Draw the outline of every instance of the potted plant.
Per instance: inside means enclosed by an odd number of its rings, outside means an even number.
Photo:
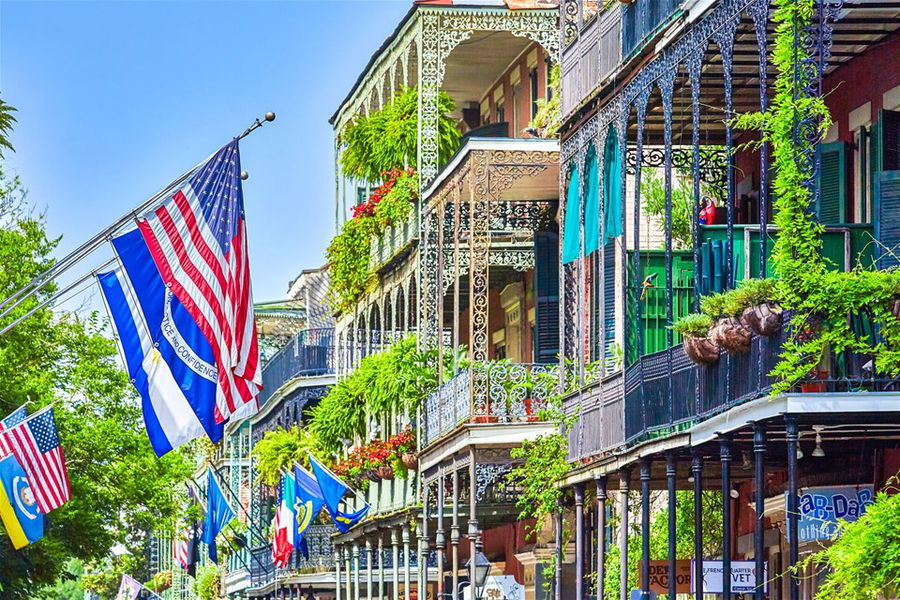
[[[709,295],[701,299],[701,312],[708,316],[714,321],[707,335],[712,342],[732,354],[739,354],[749,351],[752,334],[750,330],[744,325],[739,317],[740,311],[736,309],[734,296],[730,292]]]
[[[390,463],[393,455],[391,447],[388,443],[380,440],[375,440],[366,446],[369,460],[377,477],[382,480],[390,480],[394,478],[394,470]]]
[[[700,313],[692,313],[682,317],[673,324],[672,328],[682,336],[685,353],[692,362],[699,365],[710,365],[716,363],[719,359],[719,347],[709,339],[708,334],[713,322],[708,315]]]
[[[399,456],[402,463],[407,469],[416,469],[418,465],[418,457],[416,453],[416,444],[415,435],[410,426],[407,426],[399,433],[389,438],[389,442],[393,448],[395,453]]]
[[[730,293],[736,309],[741,309],[740,317],[743,324],[754,333],[761,336],[769,336],[779,331],[782,325],[782,309],[774,300],[776,296],[776,281],[770,278],[762,279],[751,279],[742,280],[736,290]]]

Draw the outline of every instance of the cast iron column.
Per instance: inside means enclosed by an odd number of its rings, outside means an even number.
[[[596,596],[600,599],[604,598],[605,565],[606,551],[606,512],[607,490],[607,480],[604,475],[596,480],[597,504],[598,515],[597,546],[597,591]]]
[[[695,448],[692,453],[692,468],[694,496],[694,522],[695,526],[694,537],[694,570],[693,579],[695,583],[695,600],[702,600],[703,592],[703,530],[702,523],[703,511],[702,482],[703,460],[699,450]]]
[[[354,589],[353,596],[354,600],[360,600],[361,594],[360,566],[359,553],[359,547],[358,543],[354,542],[352,548],[352,552],[354,575]]]
[[[345,563],[346,581],[346,596],[347,600],[353,600],[352,583],[351,575],[352,567],[352,554],[350,548],[345,548],[343,551]]]
[[[476,491],[478,486],[477,481],[477,468],[476,456],[474,447],[470,447],[470,452],[469,475],[469,514],[468,533],[470,540],[470,559],[469,579],[472,590],[472,600],[475,600],[476,562],[474,559],[477,553],[480,540],[480,534],[479,525],[477,519],[477,504]]]
[[[392,579],[393,583],[392,592],[392,596],[393,600],[399,600],[399,582],[400,578],[399,565],[400,552],[399,547],[399,537],[397,529],[395,525],[391,530],[392,556]]]
[[[445,589],[444,588],[444,579],[446,548],[446,540],[444,526],[445,479],[442,472],[438,478],[437,509],[437,527],[435,535],[435,544],[437,555],[437,589],[438,599],[444,600]]]
[[[367,592],[367,600],[373,600],[373,590],[372,549],[371,541],[368,537],[365,541],[366,578]]]
[[[335,545],[334,548],[335,570],[336,579],[335,594],[335,600],[342,600],[341,587],[341,551],[340,546]]]
[[[722,571],[723,587],[723,600],[731,600],[731,571],[732,547],[731,507],[732,503],[731,494],[731,479],[730,475],[731,457],[730,436],[725,435],[720,441],[720,450],[723,523],[723,537],[722,541],[723,555],[723,567]]]
[[[455,469],[452,475],[452,503],[453,509],[451,529],[451,569],[452,583],[451,596],[452,600],[458,600],[458,590],[459,552],[458,550],[460,538],[459,523],[459,472]]]
[[[799,578],[794,570],[799,558],[798,511],[797,502],[798,496],[797,465],[798,427],[796,417],[789,415],[785,417],[786,425],[788,480],[787,514],[788,518],[789,564],[791,571],[789,575],[789,600],[799,600]]]
[[[641,497],[641,580],[640,584],[642,592],[642,598],[648,599],[650,590],[650,495],[651,473],[651,462],[649,458],[642,458],[640,462]]]
[[[402,530],[403,556],[404,570],[403,574],[404,580],[404,589],[405,599],[410,600],[411,565],[410,564],[410,529],[408,523],[404,523]]]
[[[628,532],[629,524],[628,520],[629,514],[628,505],[628,501],[630,481],[630,471],[626,469],[620,472],[620,489],[621,513],[619,537],[620,557],[620,596],[621,600],[629,600],[628,579]]]
[[[578,483],[573,486],[575,502],[575,600],[583,600],[584,596],[584,517],[583,513],[584,495],[584,483]]]
[[[764,543],[765,521],[764,512],[765,490],[765,467],[764,463],[766,447],[765,428],[764,423],[755,423],[754,428],[754,461],[755,515],[754,538],[755,582],[754,600],[764,600],[765,572]]]
[[[677,463],[675,453],[669,452],[666,457],[667,461],[666,466],[668,502],[668,571],[669,578],[668,591],[668,597],[675,600],[677,592],[676,522],[677,512],[676,480],[677,472]]]
[[[422,522],[418,532],[417,555],[417,592],[421,590],[425,590],[427,586],[427,562],[428,540],[428,518],[429,496],[427,486],[422,486]]]
[[[378,536],[378,569],[379,591],[379,600],[383,600],[386,597],[385,590],[384,554],[384,550],[383,533],[379,531]]]
[[[555,525],[554,529],[555,537],[554,544],[555,548],[554,553],[555,568],[554,577],[554,600],[562,600],[561,590],[563,556],[562,549],[562,541],[563,519],[561,510],[555,514]]]

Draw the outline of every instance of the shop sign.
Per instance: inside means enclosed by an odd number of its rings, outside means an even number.
[[[756,585],[756,569],[754,561],[732,561],[730,576],[732,594],[739,593],[751,593],[755,591]],[[723,581],[723,561],[703,560],[703,592],[711,594],[722,594],[724,590]],[[767,566],[764,570],[764,593],[768,592],[768,577]],[[692,577],[691,593],[695,592],[695,583]]]
[[[669,583],[669,565],[667,560],[650,561],[650,589],[659,594],[667,594]],[[676,590],[678,594],[686,594],[690,593],[691,587],[691,560],[678,560],[676,563]],[[643,569],[639,572],[643,573]]]
[[[810,488],[805,489],[799,499],[798,533],[800,542],[822,541],[832,539],[837,531],[837,523],[839,519],[849,522],[856,521],[859,517],[874,500],[873,485],[853,486]]]

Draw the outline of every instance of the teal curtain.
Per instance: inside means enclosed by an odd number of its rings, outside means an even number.
[[[599,230],[600,226],[599,215],[599,159],[596,151],[593,146],[589,150],[587,156],[587,171],[585,175],[585,234],[585,242],[584,252],[587,256],[599,248]]]
[[[622,234],[622,216],[623,212],[622,191],[622,157],[619,148],[618,137],[615,130],[610,128],[607,137],[604,152],[604,196],[605,218],[605,238],[619,238]]]
[[[566,264],[578,259],[580,248],[580,218],[581,214],[579,192],[580,179],[577,167],[572,167],[567,191],[562,258],[562,263]]]

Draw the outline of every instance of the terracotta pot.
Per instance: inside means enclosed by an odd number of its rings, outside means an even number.
[[[418,458],[416,452],[404,452],[401,456],[401,460],[404,466],[411,470],[417,469],[418,465]]]
[[[377,469],[371,469],[366,472],[366,478],[373,482],[377,482],[381,480],[381,478],[377,472]]]
[[[376,468],[376,472],[379,478],[383,480],[392,480],[394,477],[394,473],[393,468],[389,465],[382,465]]]
[[[777,332],[781,329],[782,315],[782,308],[773,303],[765,303],[760,305],[749,307],[743,311],[741,318],[743,324],[754,333],[761,336],[769,336]]]
[[[747,328],[742,325],[740,319],[732,317],[720,318],[714,325],[709,333],[709,339],[715,344],[723,348],[731,354],[739,354],[749,351],[752,333]]]
[[[473,418],[473,423],[498,423],[499,417],[491,415],[480,415],[482,416],[477,416]]]
[[[535,404],[540,402],[540,399],[526,398],[523,401],[526,417],[526,422],[537,422],[541,420],[536,414]]]
[[[895,318],[900,319],[900,297],[894,297],[890,302],[890,308],[891,312]]]
[[[707,337],[698,337],[684,336],[683,340],[684,350],[689,359],[696,364],[701,365],[708,365],[715,364],[719,359],[719,348]]]
[[[818,371],[813,374],[811,380],[799,385],[801,393],[823,393],[827,392],[826,382],[822,381],[815,381],[815,379],[826,380],[829,378],[829,371]]]

